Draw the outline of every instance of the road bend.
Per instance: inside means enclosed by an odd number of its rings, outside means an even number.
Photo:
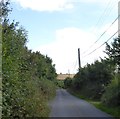
[[[54,100],[49,103],[50,108],[51,110],[50,117],[102,117],[102,119],[103,119],[103,116],[106,119],[113,119],[110,115],[104,112],[103,112],[95,107],[91,104],[85,101],[74,96],[69,93],[64,89],[57,89],[56,94],[56,96]]]

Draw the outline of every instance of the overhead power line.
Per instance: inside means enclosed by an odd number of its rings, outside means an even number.
[[[81,54],[84,54],[97,43],[101,38],[111,27],[117,20],[120,16],[120,14],[111,24],[100,36],[88,49]]]
[[[102,17],[106,14],[107,10],[108,9],[111,2],[111,0],[109,0],[109,3],[108,1],[107,5],[105,9],[98,20],[95,26],[96,27],[97,27],[99,23],[104,17]]]
[[[119,30],[113,34],[110,38],[101,45],[88,54],[83,57],[85,57],[90,55],[100,48],[105,44],[113,37],[117,34]]]
[[[99,23],[101,23],[101,27],[102,26],[106,19],[107,17],[108,19],[108,17],[116,4],[116,2],[119,0],[114,0],[114,2],[111,1],[113,0],[109,0],[109,2],[107,4],[105,9],[98,20],[98,22],[97,22],[93,31],[96,33],[97,30],[96,29]]]

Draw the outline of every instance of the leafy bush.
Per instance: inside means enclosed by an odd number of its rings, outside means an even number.
[[[106,87],[106,90],[102,97],[102,99],[101,99],[103,103],[107,105],[108,106],[120,106],[120,75],[116,75],[118,76],[115,76],[111,83]]]
[[[27,117],[47,117],[49,113],[49,109],[47,103],[48,105],[48,100],[52,98],[55,94],[55,84],[54,86],[53,82],[46,80],[38,80],[36,81],[31,81],[31,82],[29,81],[27,82],[28,90],[30,90],[30,94],[26,97],[25,104],[25,108],[28,113],[29,114],[25,116]]]
[[[64,81],[64,84],[65,88],[70,88],[72,84],[72,79],[68,77],[68,79],[67,77]]]
[[[56,80],[55,82],[56,86],[60,88],[64,88],[64,80]]]
[[[105,86],[107,86],[110,82],[112,78],[112,69],[111,67],[106,60],[101,59],[101,61],[98,61],[98,60],[94,62],[94,63],[90,65],[91,64],[87,64],[84,68],[81,68],[80,72],[77,73],[74,78],[72,82],[72,84],[70,88],[72,88],[75,92],[75,90],[79,90],[82,95],[88,98],[96,100],[100,100],[101,97],[105,90]]]
[[[43,117],[48,116],[49,109],[47,105],[48,100],[53,96],[55,95],[55,88],[54,81],[56,77],[55,65],[52,64],[52,59],[51,59],[47,56],[42,55],[40,52],[33,52],[26,47],[27,38],[27,34],[26,30],[20,27],[19,27],[18,23],[14,22],[10,23],[8,18],[7,20],[8,9],[7,5],[9,4],[8,2],[4,3],[4,1],[1,1],[0,5],[2,6],[2,15],[0,15],[0,17],[2,20],[1,24],[2,28],[2,80],[2,116],[12,118],[19,117],[23,118],[28,117]]]

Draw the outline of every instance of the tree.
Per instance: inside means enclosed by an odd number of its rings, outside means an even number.
[[[12,10],[9,8],[9,4],[10,4],[9,0],[5,0],[7,1],[5,3],[4,0],[1,0],[0,3],[0,17],[1,19],[0,20],[2,20],[7,19],[5,18],[9,15],[7,14]],[[1,21],[1,22],[2,22],[3,21]]]
[[[105,52],[109,57],[113,64],[117,66],[118,68],[118,72],[120,72],[120,36],[117,38],[113,40],[115,41],[111,43],[111,44],[110,46],[107,42],[106,44],[107,46],[106,47],[106,51]]]
[[[107,42],[106,45],[106,51],[105,51],[108,56],[108,58],[107,58],[111,66],[113,65],[117,68],[115,69],[118,69],[118,72],[114,70],[111,72],[114,72],[114,74],[113,78],[111,82],[106,88],[105,92],[102,97],[101,100],[102,98],[102,102],[108,106],[120,106],[120,37],[119,37],[115,39],[114,40],[111,44],[110,46]]]
[[[72,84],[72,79],[68,77],[64,80],[64,84],[65,88],[70,88]]]
[[[77,90],[86,97],[93,99],[100,99],[105,90],[105,86],[106,86],[111,82],[112,76],[112,70],[110,65],[109,65],[107,60],[100,59],[102,60],[100,61],[96,60],[93,64],[87,64],[85,67],[81,68],[80,72],[78,72],[75,76],[73,81],[72,82],[72,86],[73,90]]]

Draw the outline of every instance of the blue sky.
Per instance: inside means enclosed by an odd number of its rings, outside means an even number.
[[[21,24],[28,32],[28,40],[27,44],[28,48],[33,50],[34,51],[40,51],[42,54],[47,55],[53,59],[53,63],[56,64],[56,69],[58,73],[62,72],[63,73],[68,73],[68,69],[70,73],[74,73],[76,72],[78,68],[77,55],[77,49],[81,47],[81,53],[87,50],[99,37],[110,25],[116,18],[118,14],[117,11],[118,7],[118,0],[11,0],[11,6],[13,9],[12,13],[9,16],[10,20],[14,20],[20,22],[20,26]],[[93,62],[100,57],[104,57],[104,52],[103,54],[104,46],[102,47],[92,54],[86,57],[83,57],[86,55],[91,51],[98,47],[117,31],[117,20],[112,26],[100,40],[91,48],[84,54],[81,54],[81,60],[82,66],[84,66],[88,63],[92,63]],[[113,41],[111,38],[110,42]]]

